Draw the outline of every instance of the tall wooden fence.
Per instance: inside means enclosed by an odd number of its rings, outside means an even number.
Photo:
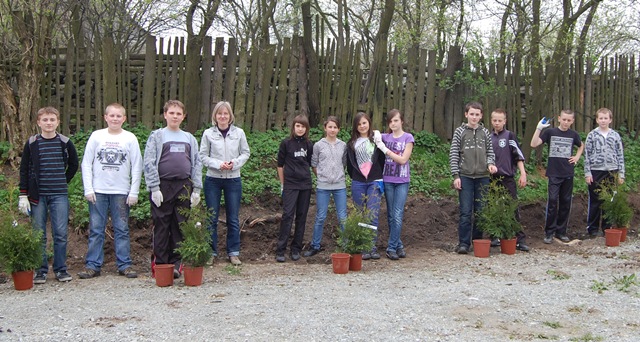
[[[112,42],[106,41],[100,54],[96,51],[80,51],[71,44],[65,48],[53,49],[41,88],[42,104],[59,107],[63,116],[62,131],[68,134],[78,130],[103,127],[102,113],[105,106],[112,102],[121,102],[127,110],[130,123],[141,122],[149,126],[162,121],[162,106],[168,99],[182,99],[191,86],[185,82],[185,38],[165,38],[149,36],[147,41],[145,54],[132,55],[122,58]],[[435,51],[411,49],[405,52],[391,47],[385,72],[386,85],[382,113],[397,107],[405,116],[405,123],[408,129],[434,131],[434,121],[444,117],[446,129],[449,133],[464,120],[463,107],[465,102],[473,99],[482,101],[489,112],[493,107],[504,107],[510,114],[509,128],[521,133],[522,119],[531,100],[530,65],[508,60],[483,66],[473,66],[460,54],[462,63],[454,68],[457,76],[444,79],[445,68],[437,69]],[[239,47],[236,40],[207,37],[202,57],[202,113],[189,113],[188,120],[200,120],[199,126],[210,121],[210,112],[215,101],[226,100],[232,103],[238,124],[250,130],[259,131],[284,127],[293,116],[307,112],[306,85],[306,61],[299,37],[285,38],[282,44],[248,49]],[[562,81],[552,101],[556,114],[562,108],[572,108],[578,112],[576,128],[587,132],[592,126],[593,114],[598,107],[610,107],[615,113],[615,126],[625,125],[635,128],[637,117],[637,70],[634,56],[616,56],[602,59],[596,73],[582,61],[571,60],[565,69]],[[322,116],[337,115],[348,128],[356,111],[372,112],[371,100],[360,102],[368,71],[363,66],[360,42],[350,43],[346,49],[338,50],[334,40],[316,42],[320,64],[320,105]],[[4,61],[2,66],[16,77],[17,64]],[[409,63],[401,63],[399,55],[406,55]],[[381,128],[382,120],[379,116],[374,125]],[[444,116],[433,115],[438,110],[444,110]]]

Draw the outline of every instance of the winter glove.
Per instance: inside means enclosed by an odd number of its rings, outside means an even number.
[[[163,196],[160,190],[158,190],[152,192],[151,197],[152,202],[158,207],[160,207],[163,201]]]
[[[28,198],[26,195],[21,195],[19,196],[19,200],[18,207],[19,211],[28,216],[30,215],[31,208],[30,205]]]
[[[194,191],[194,193],[193,191],[190,198],[191,204],[191,208],[192,208],[196,207],[199,203],[201,199],[200,196],[200,194]]]
[[[550,119],[548,119],[545,117],[543,117],[539,122],[537,125],[537,129],[539,130],[543,130],[545,128],[549,127],[551,123],[550,124]]]
[[[97,203],[96,202],[96,197],[95,193],[92,193],[85,195],[85,197],[87,200],[89,202],[93,204]]]
[[[130,207],[136,205],[138,201],[138,197],[134,196],[128,196],[126,202],[126,204]]]
[[[381,150],[382,153],[386,155],[389,150],[385,145],[381,137],[380,131],[376,130],[374,130],[374,143],[376,144],[377,148]]]

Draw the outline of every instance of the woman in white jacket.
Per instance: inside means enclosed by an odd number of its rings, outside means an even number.
[[[207,167],[206,179],[204,185],[205,199],[208,210],[213,214],[208,228],[212,235],[212,246],[215,258],[218,254],[217,241],[217,229],[222,193],[224,193],[226,218],[227,225],[226,251],[230,262],[235,265],[242,264],[239,258],[240,250],[240,236],[239,215],[242,193],[242,185],[240,173],[240,168],[249,160],[250,151],[244,131],[234,125],[234,115],[230,103],[222,100],[214,108],[212,114],[212,127],[204,131],[201,142],[199,155],[203,165]]]

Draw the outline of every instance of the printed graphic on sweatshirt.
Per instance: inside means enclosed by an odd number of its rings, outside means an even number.
[[[498,140],[498,146],[502,148],[505,148],[507,145],[507,139],[503,138],[502,138]]]
[[[126,162],[128,157],[128,153],[120,147],[118,143],[111,143],[107,142],[97,153],[97,159],[102,166],[102,171],[113,171],[118,172],[120,166]]]
[[[295,158],[301,157],[306,158],[307,156],[307,150],[303,148],[300,148],[300,150],[294,152],[294,157],[297,157]]]
[[[550,140],[549,155],[550,158],[564,158],[569,159],[572,155],[573,138],[566,137],[552,136]]]
[[[402,165],[396,163],[388,156],[386,156],[386,160],[383,172],[383,176],[390,177],[396,177],[405,178],[409,176],[409,163]],[[386,147],[390,150],[399,155],[402,156],[406,146],[406,142],[402,141],[392,142],[385,142]]]

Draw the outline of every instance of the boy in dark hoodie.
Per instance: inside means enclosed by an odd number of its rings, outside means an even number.
[[[458,229],[459,241],[455,251],[459,254],[468,254],[472,239],[478,239],[482,237],[482,232],[477,229],[476,221],[472,222],[473,213],[480,211],[482,206],[481,199],[485,188],[490,182],[490,175],[497,172],[491,138],[490,131],[482,125],[481,121],[483,113],[482,105],[477,102],[471,102],[465,105],[465,116],[468,120],[455,130],[452,138],[449,158],[451,172],[454,179],[453,186],[459,193],[460,216]]]

